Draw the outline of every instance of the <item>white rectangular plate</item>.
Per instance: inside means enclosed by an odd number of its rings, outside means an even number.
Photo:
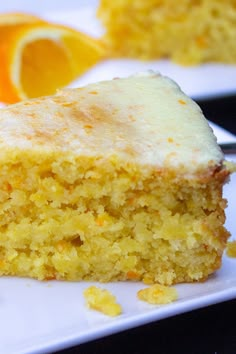
[[[212,64],[213,63],[189,67],[181,66],[167,60],[145,61],[121,59],[119,60],[111,60],[103,61],[95,66],[70,86],[75,87],[94,82],[104,80],[111,79],[115,77],[124,77],[133,74],[133,73],[150,69],[161,72],[164,75],[169,76],[177,82],[186,94],[196,99],[202,99],[224,95],[236,94],[236,65]],[[78,8],[69,11],[63,10],[64,11],[40,12],[48,20],[68,25],[99,38],[104,31],[101,24],[96,17],[96,6],[92,5],[80,8],[78,4]]]
[[[169,305],[155,306],[139,301],[136,296],[137,291],[145,286],[140,283],[118,283],[96,284],[111,291],[117,298],[123,309],[122,315],[115,318],[110,318],[100,313],[87,309],[84,302],[83,292],[91,283],[80,282],[76,283],[52,281],[48,282],[40,282],[35,280],[4,277],[0,278],[0,353],[9,354],[46,353],[69,347],[131,328],[216,303],[231,299],[236,297],[236,260],[224,256],[222,268],[204,283],[176,285],[179,296],[177,301]],[[235,217],[236,209],[236,175],[233,175],[230,183],[225,186],[225,195],[228,199],[229,203],[227,211],[227,227],[236,237],[236,221]],[[217,126],[212,125],[219,142],[236,141],[235,137]],[[231,157],[236,161],[236,155]]]

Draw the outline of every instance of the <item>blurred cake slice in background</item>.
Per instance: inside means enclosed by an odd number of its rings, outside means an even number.
[[[117,1],[101,0],[98,11],[98,16],[106,29],[106,33],[104,38],[112,54],[116,56],[146,59],[164,58],[167,57],[181,64],[187,65],[198,64],[204,62],[213,62],[236,63],[236,48],[235,44],[236,32],[236,8],[234,0],[218,1],[220,0],[205,0],[195,1],[183,0],[179,1],[171,0],[121,0]]]

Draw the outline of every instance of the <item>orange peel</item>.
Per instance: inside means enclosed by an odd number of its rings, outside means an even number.
[[[68,27],[60,25],[48,23],[37,17],[29,15],[16,14],[12,15],[7,14],[6,18],[0,15],[0,101],[7,103],[13,103],[24,99],[53,94],[57,89],[67,85],[85,72],[103,58],[105,51],[103,46],[100,41],[85,34]]]

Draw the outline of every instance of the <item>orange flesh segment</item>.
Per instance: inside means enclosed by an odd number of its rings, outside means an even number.
[[[24,48],[22,56],[21,75],[21,81],[23,90],[29,98],[37,97],[43,94],[48,95],[55,93],[56,89],[64,86],[74,78],[71,66],[67,54],[60,44],[51,40],[45,39],[41,39],[30,43]]]

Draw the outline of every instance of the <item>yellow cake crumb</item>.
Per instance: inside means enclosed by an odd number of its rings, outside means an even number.
[[[84,291],[84,296],[86,300],[87,306],[91,309],[93,309],[103,313],[104,314],[113,317],[120,315],[122,313],[122,309],[120,305],[116,302],[116,298],[115,297],[110,291],[95,286],[91,286]]]
[[[226,253],[229,257],[236,258],[236,241],[232,241],[227,243]]]
[[[178,295],[176,289],[172,287],[168,287],[163,285],[157,284],[153,285],[153,286],[139,290],[137,294],[138,299],[145,301],[151,304],[165,304],[170,303],[174,301],[178,298]]]
[[[224,165],[227,169],[229,171],[232,173],[236,172],[236,163],[231,161],[224,161]]]

